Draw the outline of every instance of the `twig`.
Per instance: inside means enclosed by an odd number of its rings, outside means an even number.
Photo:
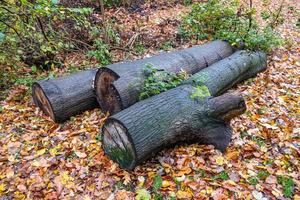
[[[253,4],[252,0],[250,0],[249,4],[250,3],[249,5],[250,9],[249,19],[249,23],[248,32],[249,32],[252,26],[252,12]]]
[[[276,15],[276,16],[270,24],[271,28],[273,29],[275,27],[275,23],[279,20],[278,19],[283,7],[284,0],[282,0],[281,3],[281,4]]]
[[[43,25],[39,17],[37,15],[37,20],[40,27],[43,35],[47,42],[49,42],[48,36],[47,38],[45,31],[44,30],[44,29]]]

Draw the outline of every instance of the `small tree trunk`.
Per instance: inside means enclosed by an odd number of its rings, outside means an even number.
[[[80,113],[84,111],[98,107],[98,104],[96,100],[92,84],[96,71],[95,69],[91,70],[84,71],[64,77],[56,79],[44,80],[35,82],[32,87],[32,94],[35,104],[56,122],[62,122],[66,120],[70,117]]]
[[[146,78],[144,71],[145,66],[150,64],[154,68],[168,72],[177,73],[183,70],[190,74],[195,74],[200,70],[232,54],[234,49],[227,43],[222,41],[215,41],[207,44],[175,52],[164,53],[148,58],[131,62],[129,61],[118,63],[105,67],[100,68],[96,74],[94,86],[98,101],[102,110],[111,112],[111,114],[116,113],[132,105],[138,101],[141,90],[143,86],[144,79]]]
[[[183,85],[137,103],[126,109],[114,115],[107,120],[102,129],[103,137],[103,148],[106,154],[123,168],[131,171],[137,165],[161,149],[180,142],[207,144],[211,144],[223,152],[231,140],[231,129],[226,121],[244,112],[246,108],[243,98],[239,95],[224,95],[210,99],[192,99],[191,96],[195,91],[194,87],[190,85]]]
[[[238,51],[228,57],[206,68],[195,74],[190,78],[182,84],[192,84],[196,86],[204,85],[208,88],[211,95],[214,96],[221,94],[233,86],[240,82],[249,78],[253,77],[260,72],[266,70],[267,66],[267,57],[265,53],[261,52]]]

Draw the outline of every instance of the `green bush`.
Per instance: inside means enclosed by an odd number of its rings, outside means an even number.
[[[87,46],[83,40],[85,38],[89,38],[89,33],[91,25],[87,17],[93,10],[89,8],[70,8],[60,5],[57,0],[41,0],[33,1],[27,0],[15,1],[13,0],[9,1],[1,1],[0,12],[0,62],[10,62],[18,60],[22,60],[29,65],[45,66],[50,65],[53,60],[55,55],[62,50],[76,49],[82,49],[83,46]]]
[[[190,38],[198,40],[207,39],[219,39],[226,40],[236,47],[252,50],[260,50],[269,51],[277,47],[282,44],[282,41],[274,28],[283,19],[280,17],[281,7],[272,14],[264,12],[262,15],[267,25],[263,27],[254,19],[255,9],[251,5],[248,9],[242,6],[236,1],[211,0],[206,3],[199,3],[193,4],[191,12],[183,18],[183,20],[179,30],[180,34],[185,38]]]
[[[111,55],[108,50],[108,46],[100,39],[98,39],[94,41],[93,50],[92,50],[88,52],[88,56],[93,57],[95,57],[97,61],[101,63],[102,65],[106,65],[110,64],[111,60]]]

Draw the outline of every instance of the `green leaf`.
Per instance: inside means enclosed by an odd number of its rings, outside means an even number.
[[[258,180],[254,177],[250,177],[249,179],[248,177],[248,182],[252,185],[254,186],[258,184]]]
[[[264,180],[265,179],[270,175],[268,171],[267,171],[262,170],[258,172],[257,176],[259,179],[263,179]]]
[[[136,200],[149,200],[151,199],[151,195],[150,195],[149,191],[148,191],[145,189],[140,189],[136,190],[136,192],[137,196],[136,194]]]
[[[58,4],[58,0],[51,0],[51,1],[54,5]]]
[[[158,175],[154,177],[153,184],[153,190],[155,191],[159,190],[162,186],[162,179],[160,175]]]
[[[282,185],[284,190],[283,192],[285,197],[292,197],[294,192],[294,182],[292,178],[282,176],[278,176],[277,179],[278,184]]]
[[[34,64],[31,68],[31,70],[34,74],[35,73],[37,72],[37,68]]]
[[[226,171],[222,171],[219,176],[222,180],[229,180],[229,176]]]

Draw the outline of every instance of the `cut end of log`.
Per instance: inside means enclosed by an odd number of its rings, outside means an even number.
[[[126,128],[122,123],[115,119],[109,119],[105,124],[102,129],[103,139],[103,148],[106,155],[111,159],[116,162],[123,168],[128,170],[132,170],[135,167],[136,163],[136,155],[135,150],[132,144],[132,140],[130,137]]]
[[[94,86],[95,84],[95,90],[97,97],[98,103],[99,103],[102,110],[106,112],[115,113],[121,110],[122,110],[122,105],[118,91],[114,88],[113,82],[119,78],[119,77],[116,73],[111,70],[107,68],[100,68],[97,73],[96,76]]]
[[[55,119],[52,107],[50,103],[43,90],[38,83],[34,83],[32,87],[32,94],[34,102],[46,115],[50,116],[53,120]]]

